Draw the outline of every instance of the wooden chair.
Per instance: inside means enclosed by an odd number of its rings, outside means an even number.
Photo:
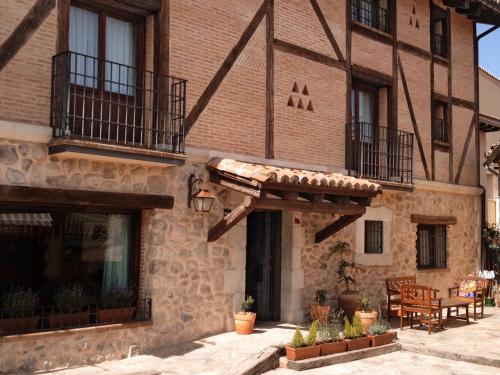
[[[396,316],[396,317],[401,315],[400,310],[400,303],[401,305],[400,296],[400,289],[401,285],[416,284],[416,276],[414,275],[412,276],[405,276],[393,277],[385,279],[387,296],[387,316],[389,320],[391,316]]]
[[[426,286],[413,284],[408,284],[406,285],[401,285],[400,299],[401,303],[400,330],[403,330],[403,319],[406,314],[406,319],[410,318],[410,327],[413,328],[413,316],[419,314],[419,318],[420,324],[428,324],[428,334],[431,334],[433,325],[437,325],[440,330],[443,328],[441,298],[435,298],[436,294],[436,290]]]
[[[465,276],[458,280],[458,285],[448,288],[449,298],[462,301],[466,301],[470,302],[473,306],[473,317],[476,321],[477,312],[477,308],[480,307],[481,311],[481,319],[484,315],[484,309],[485,297],[487,285],[487,280],[483,278],[474,276]]]

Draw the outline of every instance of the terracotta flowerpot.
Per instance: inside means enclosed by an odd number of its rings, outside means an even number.
[[[98,312],[98,322],[101,323],[111,324],[112,323],[119,323],[124,322],[131,321],[136,309],[135,307],[123,307],[125,308],[107,309],[100,309]]]
[[[338,303],[339,307],[343,309],[346,317],[347,317],[351,320],[359,306],[363,297],[359,292],[344,292],[339,295],[338,299]]]
[[[50,327],[54,329],[59,328],[68,328],[82,326],[89,324],[89,311],[83,311],[81,312],[69,313],[51,314],[48,318]]]
[[[337,342],[333,342],[325,343],[321,344],[321,356],[345,352],[347,348],[347,344],[346,341],[339,341]]]
[[[311,358],[319,357],[321,352],[321,345],[308,346],[299,348],[293,348],[287,345],[286,346],[286,355],[288,360],[295,361]]]
[[[378,312],[374,310],[367,312],[359,310],[355,312],[355,315],[359,316],[361,321],[363,332],[364,335],[368,332],[368,328],[377,320]]]
[[[330,306],[323,306],[318,304],[314,304],[312,305],[311,306],[311,314],[314,320],[318,320],[321,322],[327,322],[330,311]]]
[[[6,335],[23,333],[26,332],[35,331],[38,325],[40,317],[36,316],[32,317],[13,318],[0,319],[0,334]]]
[[[252,312],[253,313],[247,313],[242,312],[238,313],[234,313],[235,327],[235,329],[236,333],[241,334],[252,334],[256,318],[256,314]]]
[[[348,339],[347,342],[347,351],[351,351],[356,350],[367,348],[370,346],[370,338],[368,337],[359,337],[361,338],[352,339]]]
[[[392,343],[396,335],[392,332],[387,332],[385,333],[380,335],[372,336],[368,336],[370,339],[370,346],[375,347],[385,345]]]

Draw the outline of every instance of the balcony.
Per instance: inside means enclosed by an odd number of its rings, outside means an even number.
[[[347,166],[350,175],[370,179],[406,184],[411,184],[413,180],[413,134],[408,132],[398,130],[394,130],[364,122],[347,124],[346,129],[346,156]]]
[[[351,19],[358,22],[376,29],[386,33],[390,32],[389,22],[387,9],[381,7],[376,4],[380,4],[372,0],[353,0],[351,4]]]
[[[433,54],[443,58],[446,59],[448,58],[447,43],[446,39],[444,35],[437,34],[433,34],[432,37],[432,50]]]
[[[179,155],[184,154],[184,129],[186,86],[185,80],[138,69],[114,62],[72,52],[67,52],[54,56],[52,66],[51,121],[54,140],[48,151],[55,154],[61,150],[61,145],[71,145],[71,151],[79,147],[99,149],[107,156],[131,155],[132,159],[151,159],[155,162],[183,160]],[[87,149],[81,152],[89,153]]]

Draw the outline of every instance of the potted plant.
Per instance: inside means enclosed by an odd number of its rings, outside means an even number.
[[[370,344],[370,338],[363,335],[362,326],[361,321],[359,315],[355,315],[353,319],[353,324],[350,323],[347,317],[345,317],[344,322],[344,336],[347,340],[347,351],[357,350],[361,349],[368,348]]]
[[[368,328],[377,320],[378,312],[373,309],[371,309],[368,297],[367,298],[366,293],[360,303],[360,309],[355,312],[355,315],[358,315],[361,321],[363,332],[364,335],[368,332]]]
[[[395,335],[393,332],[386,332],[390,327],[386,321],[381,318],[380,313],[378,318],[368,329],[368,336],[370,339],[370,346],[374,347],[391,344],[395,337]]]
[[[50,314],[48,318],[49,322],[51,328],[66,328],[85,325],[89,324],[89,311],[84,309],[87,299],[84,293],[83,287],[76,285],[70,285],[72,286],[61,287],[55,292],[54,299],[54,309],[55,313]]]
[[[318,321],[313,321],[309,330],[308,336],[304,339],[301,331],[298,325],[296,328],[296,330],[291,342],[285,346],[287,359],[292,361],[296,361],[310,358],[319,357],[321,350],[321,345],[316,345],[317,337]]]
[[[39,302],[39,293],[32,290],[30,288],[26,289],[19,287],[11,288],[2,296],[1,305],[0,333],[5,334],[13,334],[35,330],[38,324],[40,317],[35,315],[35,309]]]
[[[340,241],[335,246],[332,253],[340,253],[340,258],[337,271],[338,281],[345,285],[345,290],[339,295],[338,300],[339,307],[343,309],[346,317],[352,318],[361,301],[362,297],[360,293],[356,291],[356,278],[357,274],[361,269],[356,263],[345,258],[345,254],[351,252],[350,245],[346,242]]]
[[[126,322],[131,320],[136,310],[134,304],[136,301],[136,296],[134,288],[128,287],[124,287],[120,288],[111,288],[103,293],[100,307],[98,311],[98,323],[117,323]]]
[[[326,301],[326,290],[316,290],[315,301],[311,306],[311,313],[313,320],[318,320],[321,322],[325,322],[328,320],[328,316],[330,312],[330,306],[325,305]]]
[[[241,311],[234,314],[235,325],[235,329],[236,333],[241,334],[252,334],[256,318],[256,313],[251,312],[252,307],[255,301],[252,296],[248,295],[246,299],[241,302]]]
[[[321,345],[321,356],[328,355],[337,353],[346,352],[347,344],[345,340],[341,340],[340,335],[340,331],[343,312],[341,311],[336,312],[334,311],[326,322],[319,322],[318,327],[318,341]]]

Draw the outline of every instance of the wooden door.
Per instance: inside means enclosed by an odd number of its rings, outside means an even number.
[[[255,302],[252,310],[257,313],[257,319],[270,321],[276,321],[280,319],[281,264],[281,212],[255,212],[248,216],[247,223],[246,282],[246,295],[254,296]]]

